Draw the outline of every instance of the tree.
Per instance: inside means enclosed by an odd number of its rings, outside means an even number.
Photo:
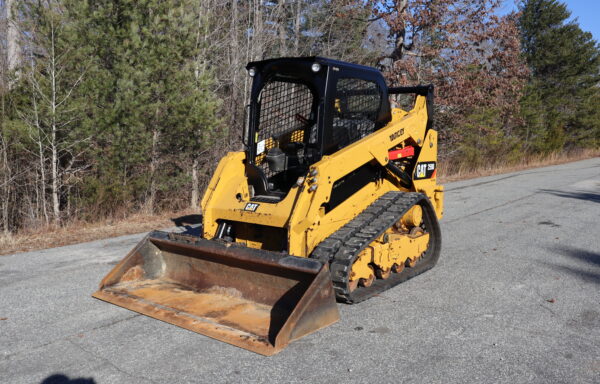
[[[86,101],[82,99],[78,88],[85,77],[89,60],[84,53],[84,49],[75,45],[73,25],[66,15],[66,11],[59,2],[52,0],[45,1],[25,1],[21,3],[20,11],[25,16],[21,26],[25,40],[23,45],[26,49],[27,65],[22,68],[27,74],[23,77],[31,92],[29,100],[21,109],[20,115],[28,127],[37,144],[42,182],[41,191],[45,192],[46,186],[45,172],[47,164],[49,169],[48,176],[53,221],[58,225],[61,221],[61,213],[64,207],[68,205],[68,196],[66,190],[68,179],[81,170],[78,163],[87,148],[85,142],[89,140],[80,130],[74,129],[74,125],[80,121],[85,114]],[[45,195],[42,199],[45,205]]]
[[[379,65],[385,70],[389,83],[401,85],[432,83],[436,86],[436,120],[441,133],[441,157],[469,158],[473,156],[474,149],[484,159],[490,153],[505,153],[494,146],[505,148],[511,143],[519,112],[519,101],[528,73],[527,67],[520,56],[520,46],[516,13],[498,17],[497,12],[501,0],[393,0],[377,2],[374,8],[374,15],[387,24],[390,49],[378,58]],[[475,136],[488,135],[506,137],[506,140],[494,140],[483,143]],[[499,123],[490,124],[490,114],[494,114]],[[471,148],[474,143],[479,148]]]
[[[80,44],[91,44],[98,80],[88,88],[90,95],[98,104],[94,111],[94,118],[97,122],[95,146],[98,163],[93,177],[101,183],[90,182],[95,186],[85,193],[126,204],[133,201],[150,213],[154,212],[161,190],[174,191],[173,180],[181,183],[180,174],[187,174],[192,180],[198,171],[196,158],[210,143],[208,139],[221,125],[216,112],[220,101],[212,91],[212,71],[203,64],[202,50],[207,46],[204,38],[206,17],[202,11],[202,4],[185,0],[164,1],[154,0],[137,1],[127,0],[114,2],[106,0],[87,4],[76,1],[68,2],[74,18],[78,20]],[[187,188],[188,193],[197,194],[198,185]]]
[[[345,61],[374,66],[376,57],[380,54],[375,50],[377,46],[373,40],[381,37],[372,35],[371,20],[373,11],[371,2],[360,2],[349,0],[326,1],[319,0],[312,3],[308,13],[301,19],[305,21],[301,26],[301,33],[305,48],[300,52],[304,54],[316,54]]]
[[[8,91],[8,68],[7,39],[1,38],[0,41],[0,162],[0,180],[1,186],[0,215],[0,223],[4,233],[8,235],[9,229],[8,205],[10,199],[9,190],[10,170],[8,160],[8,147],[5,138],[6,102],[6,95]],[[8,9],[3,1],[0,5],[0,36],[7,36],[8,24],[9,17],[7,17]]]
[[[581,30],[576,19],[571,20],[571,14],[564,3],[554,0],[525,0],[520,3],[521,16],[519,23],[524,57],[531,70],[531,78],[524,101],[528,108],[527,115],[535,119],[542,118],[544,129],[537,129],[531,137],[533,147],[540,151],[545,152],[578,145],[591,146],[597,145],[600,140],[600,122],[597,118],[598,102],[598,84],[600,80],[600,55],[599,46],[590,33]],[[540,126],[529,118],[527,126]]]
[[[228,150],[238,150],[251,81],[245,69],[246,62],[280,56],[319,55],[382,68],[390,85],[436,84],[436,121],[441,137],[441,156],[453,164],[481,165],[515,158],[522,150],[540,152],[567,146],[598,145],[600,133],[597,44],[571,21],[565,7],[556,1],[531,0],[521,3],[522,14],[497,15],[501,0],[141,0],[0,0],[0,229],[5,232],[55,223],[65,224],[70,219],[94,220],[141,211],[151,212],[197,206],[198,200],[219,158]]]

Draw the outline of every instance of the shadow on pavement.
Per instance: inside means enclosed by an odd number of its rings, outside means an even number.
[[[540,192],[556,196],[565,198],[569,198],[587,201],[593,202],[600,203],[600,192],[568,192],[556,190],[551,190],[543,189],[538,191]]]
[[[572,259],[578,260],[589,265],[590,269],[582,268],[577,268],[581,263],[567,265],[548,264],[554,268],[574,275],[585,281],[600,284],[600,253],[567,246],[550,247],[551,252],[557,253]]]
[[[202,223],[202,215],[198,214],[189,214],[191,215],[187,215],[175,218],[172,218],[171,221],[177,226],[193,225]]]
[[[600,267],[600,253],[590,251],[573,247],[565,246],[558,246],[552,248],[553,251],[561,254],[565,256],[580,260],[592,265]]]
[[[198,214],[190,214],[192,215],[187,215],[176,218],[172,218],[171,220],[175,225],[184,229],[181,233],[189,235],[198,236],[202,236],[202,215]]]
[[[61,374],[54,374],[49,376],[43,380],[40,384],[96,384],[96,381],[92,378],[75,378],[71,379],[65,375]]]

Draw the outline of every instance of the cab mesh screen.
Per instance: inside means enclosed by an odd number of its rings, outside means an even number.
[[[342,78],[337,81],[332,136],[332,143],[336,145],[333,147],[338,150],[374,132],[381,103],[381,92],[378,85],[373,82],[355,78]]]
[[[256,154],[255,163],[261,166],[268,177],[272,175],[264,161],[265,152],[269,149],[291,141],[302,141],[304,134],[297,131],[304,128],[311,117],[311,113],[313,102],[313,95],[306,85],[297,83],[278,81],[270,81],[263,88],[260,95],[260,111],[256,142]]]

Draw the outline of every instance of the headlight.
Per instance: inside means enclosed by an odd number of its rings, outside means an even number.
[[[254,77],[256,73],[256,69],[255,67],[251,67],[248,71],[249,76]]]
[[[318,63],[313,63],[311,67],[311,70],[316,73],[317,71],[318,73],[321,68],[321,65]]]

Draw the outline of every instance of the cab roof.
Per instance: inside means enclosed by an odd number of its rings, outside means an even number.
[[[246,69],[254,67],[261,70],[274,64],[282,64],[311,65],[314,63],[318,63],[323,66],[329,66],[341,68],[351,69],[356,71],[371,72],[379,74],[381,77],[381,72],[373,67],[350,63],[318,56],[308,56],[304,57],[283,57],[251,62],[247,64]]]

